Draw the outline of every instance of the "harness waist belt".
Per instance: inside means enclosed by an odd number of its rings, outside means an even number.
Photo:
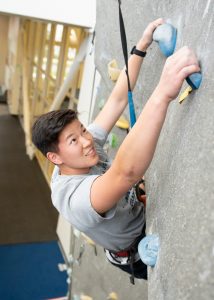
[[[130,251],[120,251],[118,252],[113,252],[116,256],[121,257],[129,257],[130,255]]]

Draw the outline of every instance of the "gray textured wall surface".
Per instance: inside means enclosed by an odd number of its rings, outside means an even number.
[[[149,268],[148,296],[150,300],[205,299],[214,299],[214,138],[214,81],[213,77],[214,65],[213,49],[214,41],[214,0],[202,1],[140,0],[127,0],[122,2],[122,9],[126,28],[128,45],[129,50],[135,45],[147,24],[151,21],[159,17],[170,20],[173,25],[178,29],[178,33],[176,49],[186,45],[194,49],[201,63],[203,79],[200,89],[192,93],[184,103],[180,105],[178,99],[171,104],[167,116],[157,147],[154,158],[146,174],[146,185],[148,197],[147,203],[147,233],[157,233],[160,238],[160,249],[157,263],[154,269]],[[98,94],[97,101],[108,96],[113,86],[107,74],[107,65],[113,58],[117,59],[121,69],[124,63],[120,39],[118,15],[118,0],[97,0],[96,47],[95,63],[102,76],[102,83]],[[160,52],[157,44],[153,43],[148,50],[134,94],[134,98],[137,114],[138,114],[154,89],[159,80],[165,59]],[[182,90],[188,85],[184,83]]]

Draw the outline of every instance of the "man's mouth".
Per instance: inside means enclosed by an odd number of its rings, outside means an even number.
[[[94,156],[96,153],[95,149],[93,148],[91,148],[86,154],[85,156]]]

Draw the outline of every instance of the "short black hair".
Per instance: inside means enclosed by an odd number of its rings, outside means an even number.
[[[65,109],[63,110],[58,110],[52,111],[42,115],[37,119],[33,125],[32,130],[32,140],[35,146],[42,152],[45,157],[48,152],[58,152],[58,142],[59,136],[62,131],[66,125],[77,119],[77,112],[73,110],[69,109]]]

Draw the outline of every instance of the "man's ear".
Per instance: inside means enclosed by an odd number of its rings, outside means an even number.
[[[57,153],[53,152],[48,152],[46,155],[47,159],[53,163],[53,164],[58,165],[62,164],[62,162],[59,155]]]

